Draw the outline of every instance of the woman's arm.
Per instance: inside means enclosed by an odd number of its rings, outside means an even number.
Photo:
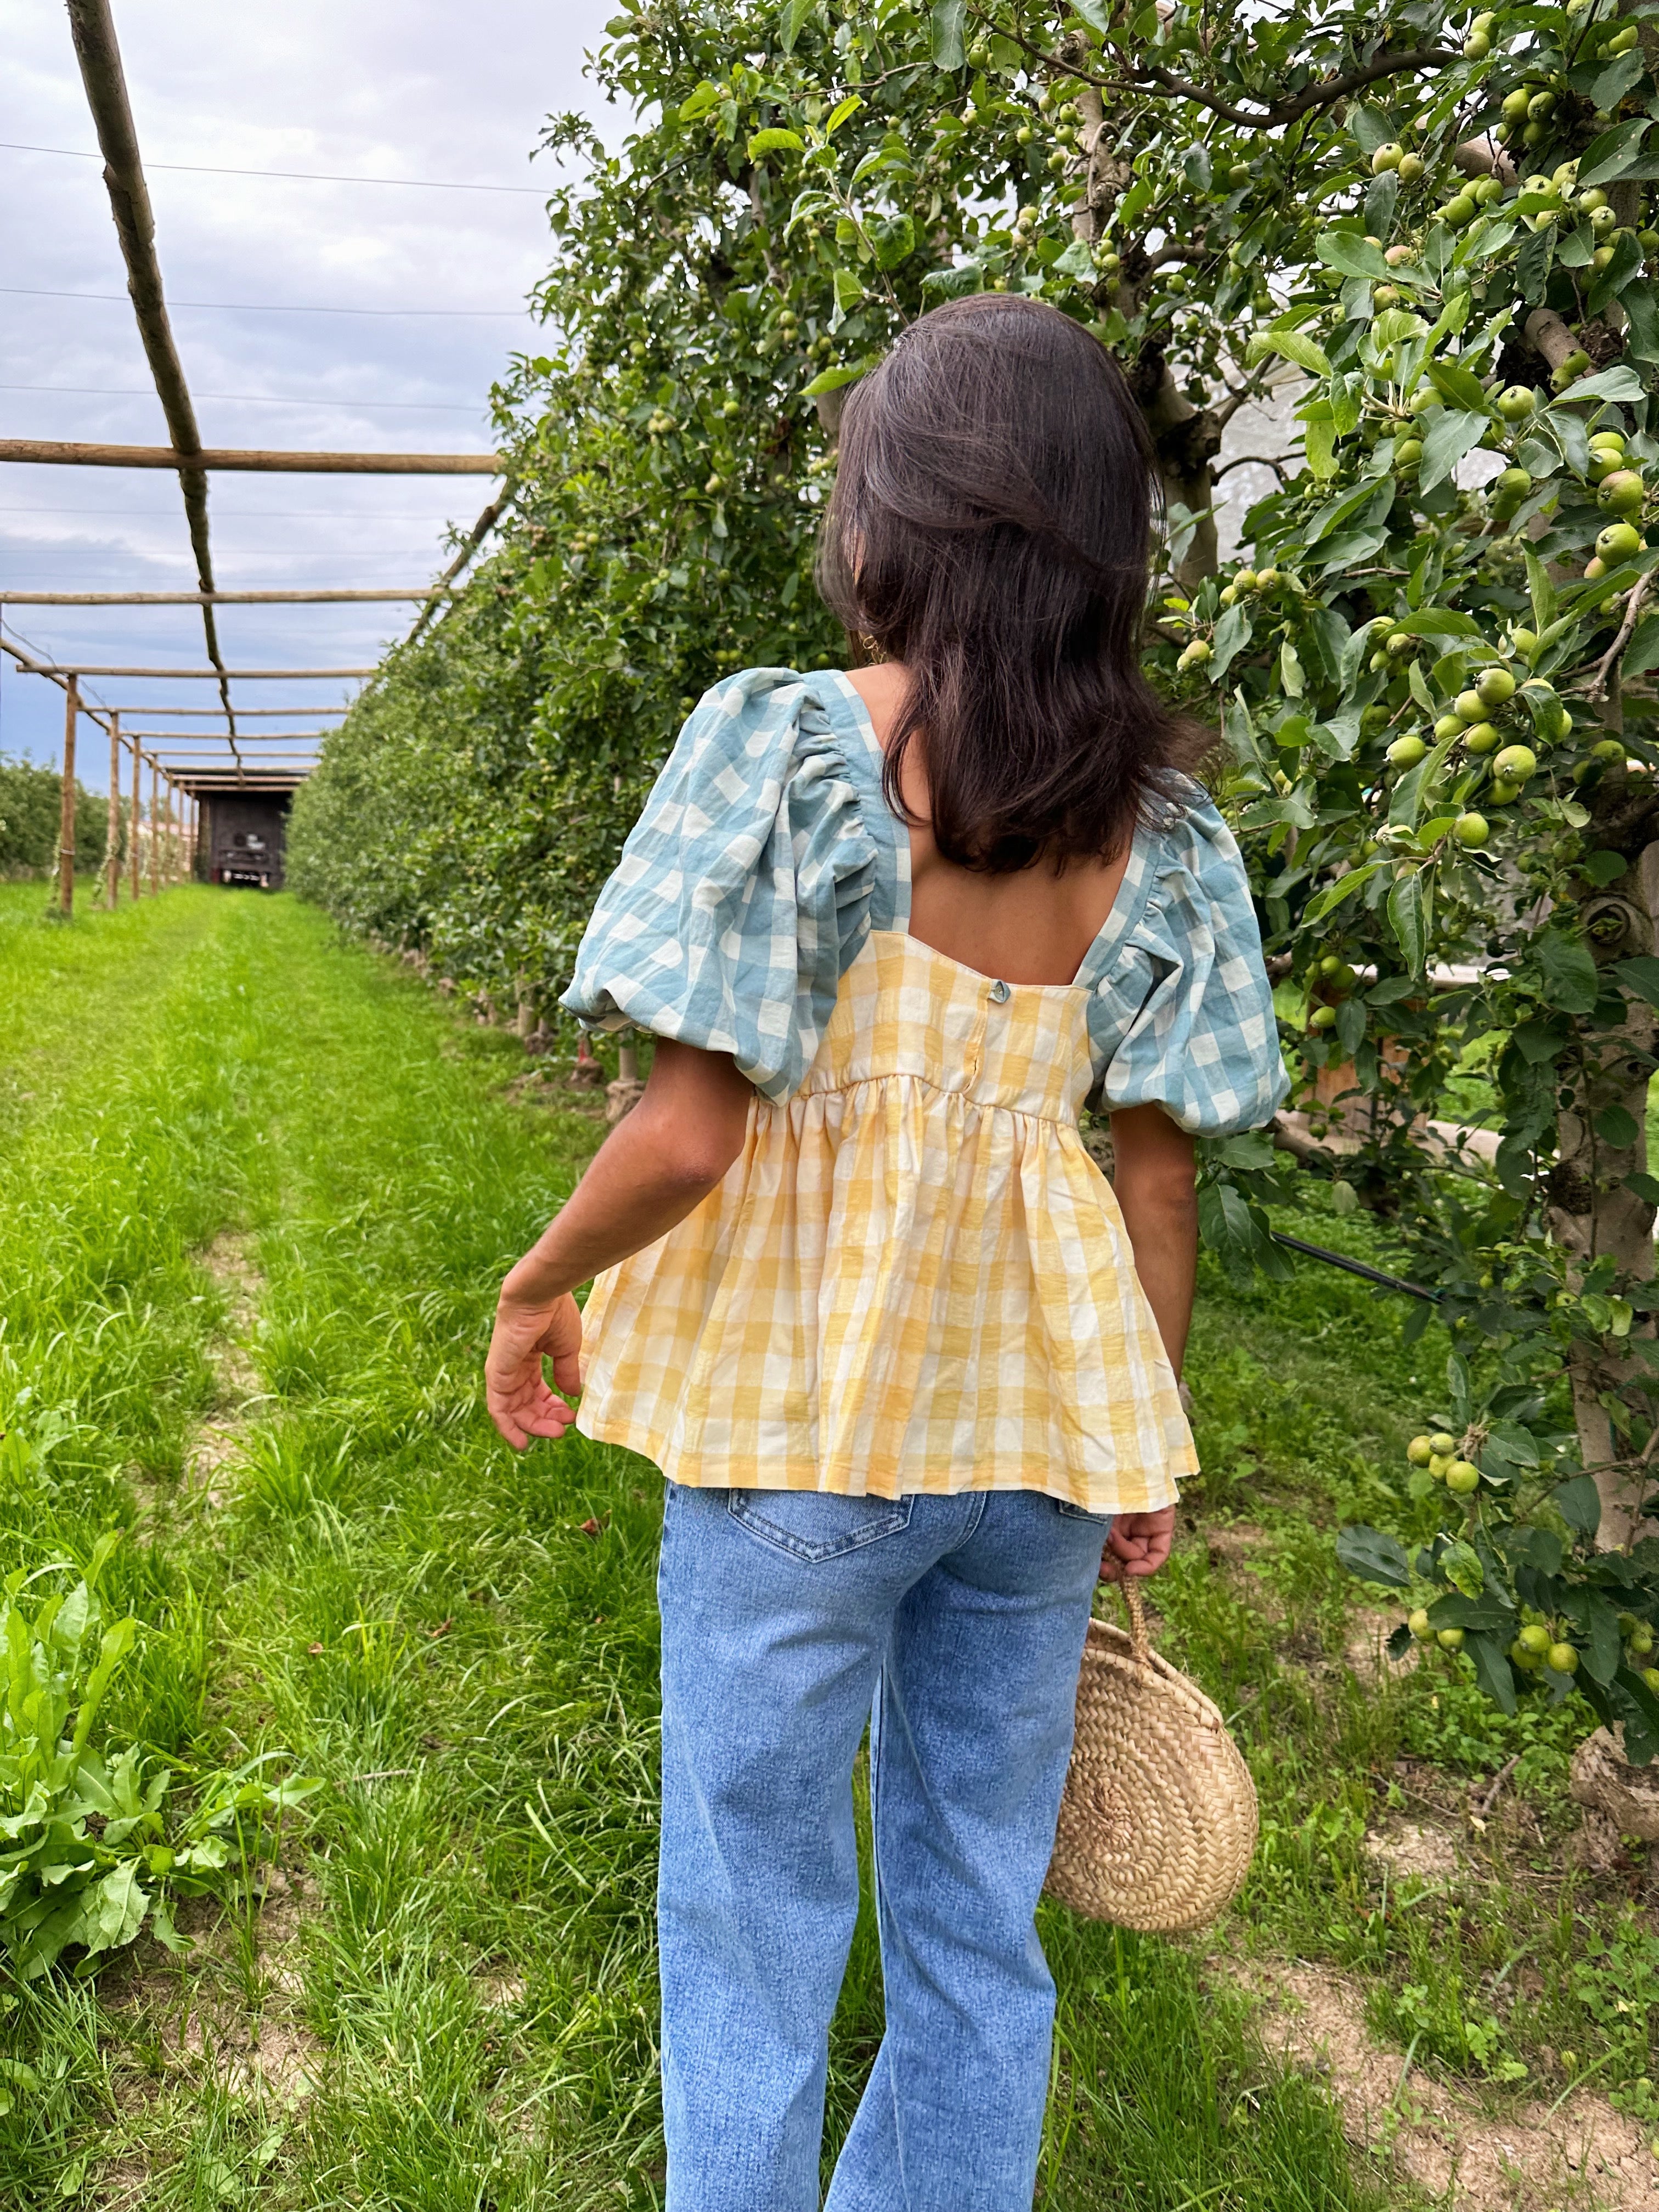
[[[486,1365],[487,1406],[496,1428],[518,1449],[533,1436],[560,1437],[573,1418],[572,1409],[547,1387],[541,1362],[549,1357],[560,1390],[580,1391],[580,1315],[570,1294],[577,1285],[661,1237],[690,1212],[719,1183],[741,1150],[756,1091],[727,1056],[659,1039],[645,1091],[637,1105],[610,1134],[567,1204],[504,1280]]]
[[[1190,1323],[1195,1287],[1198,1240],[1194,1140],[1154,1104],[1117,1112],[1111,1118],[1115,1163],[1114,1188],[1133,1250],[1137,1274],[1147,1297],[1172,1365],[1179,1376]],[[1150,1576],[1166,1563],[1176,1516],[1172,1507],[1152,1512],[1118,1516],[1114,1522],[1102,1565],[1103,1578]]]

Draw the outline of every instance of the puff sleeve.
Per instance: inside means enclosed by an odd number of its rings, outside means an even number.
[[[1142,901],[1096,987],[1090,1024],[1097,1066],[1104,1068],[1096,1095],[1106,1111],[1157,1103],[1183,1128],[1197,1135],[1224,1136],[1261,1126],[1271,1118],[1289,1089],[1248,880],[1237,843],[1206,794],[1191,784],[1175,817],[1161,830],[1142,833],[1131,867],[1139,866]]]
[[[879,771],[862,706],[843,677],[758,668],[732,677],[708,691],[690,717],[598,902],[578,950],[573,982],[560,1002],[592,1030],[635,1027],[709,1050],[725,1052],[766,1097],[781,1102],[799,1088],[815,1055],[843,972],[872,928],[892,926],[895,826],[879,799]]]

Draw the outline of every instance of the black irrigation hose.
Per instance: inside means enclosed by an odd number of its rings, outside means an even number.
[[[1274,1242],[1302,1255],[1315,1258],[1383,1287],[1431,1303],[1438,1303],[1442,1293],[1374,1268],[1360,1261],[1274,1230],[1272,1233]]]

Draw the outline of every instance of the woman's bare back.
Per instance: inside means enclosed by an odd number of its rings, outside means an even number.
[[[984,875],[946,861],[938,852],[928,824],[926,771],[914,750],[905,760],[902,785],[906,805],[921,819],[909,829],[911,890],[909,933],[933,949],[981,974],[1022,984],[1069,984],[1109,917],[1127,865],[1127,850],[1109,864],[1076,861],[1059,874],[1042,866],[1010,875]],[[881,664],[850,672],[848,679],[860,695],[884,749],[902,701],[907,675],[897,664]]]

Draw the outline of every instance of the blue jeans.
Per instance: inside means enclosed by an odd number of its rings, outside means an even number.
[[[659,1577],[664,1702],[659,1920],[668,2212],[817,2212],[829,2026],[844,1972],[859,1901],[851,1775],[867,1716],[886,2033],[832,2182],[825,2212],[1030,2212],[1048,2087],[1054,1990],[1034,1926],[1070,1753],[1078,1668],[1108,1521],[1029,1492],[882,1498],[668,1486]]]

